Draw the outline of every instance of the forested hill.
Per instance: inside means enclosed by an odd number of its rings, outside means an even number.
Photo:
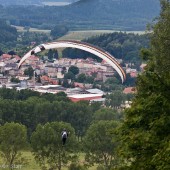
[[[154,18],[158,16],[160,7],[159,0],[82,0],[77,2],[70,5],[60,7],[54,6],[43,6],[45,7],[39,6],[10,6],[2,8],[4,13],[5,13],[6,19],[10,20],[12,24],[16,25],[29,26],[43,28],[50,28],[57,24],[64,24],[68,26],[72,30],[77,29],[75,30],[86,29],[106,29],[129,30],[143,30],[146,28],[146,24],[151,22]],[[1,13],[0,17],[2,17]]]
[[[5,43],[15,41],[17,40],[17,32],[16,28],[12,27],[2,20],[0,20],[0,43]]]
[[[88,18],[94,21],[98,21],[98,23],[105,21],[105,24],[110,25],[114,25],[119,28],[124,27],[126,27],[126,29],[130,28],[132,26],[138,26],[143,23],[145,23],[145,24],[150,21],[155,17],[157,16],[159,12],[159,8],[160,4],[159,5],[159,0],[82,0],[72,5],[72,7],[75,12],[74,12],[77,16],[77,17]]]
[[[118,59],[122,59],[124,63],[133,63],[135,68],[139,69],[140,64],[141,66],[140,50],[145,47],[145,48],[149,48],[150,34],[139,35],[137,34],[129,34],[121,32],[117,32],[109,34],[104,34],[100,36],[94,37],[87,39],[81,41],[86,42],[92,44],[105,50],[114,56]],[[69,58],[86,58],[90,56],[91,57],[96,58],[96,56],[94,56],[88,53],[78,49],[77,49],[68,48],[63,51],[63,56]]]

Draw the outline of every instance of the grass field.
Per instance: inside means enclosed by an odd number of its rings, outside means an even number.
[[[111,30],[88,30],[86,31],[70,31],[65,35],[62,37],[58,39],[61,40],[80,40],[94,36],[98,36],[102,34],[115,32]]]
[[[50,32],[50,30],[45,30],[34,28],[29,28],[29,31],[32,32],[46,33],[49,34]],[[25,32],[28,30],[24,29],[24,27],[18,26],[17,26],[12,26],[16,28],[18,32]]]
[[[58,39],[61,40],[80,40],[95,36],[98,36],[104,34],[116,32],[120,32],[121,31],[109,30],[87,30],[83,31],[70,31],[65,35],[62,37]],[[125,33],[132,33],[139,34],[143,34],[146,32],[142,31],[128,31]]]
[[[37,163],[35,161],[33,156],[31,152],[27,151],[23,151],[25,152],[22,152],[23,156],[27,161],[28,159],[28,164],[26,165],[18,164],[18,169],[17,167],[14,169],[27,170],[41,170],[41,169]],[[1,158],[0,160],[0,170],[2,169],[4,170],[8,170],[10,169],[4,167],[7,166],[5,164]]]
[[[40,166],[38,165],[34,159],[34,158],[33,154],[29,151],[26,151],[22,152],[24,158],[27,159],[28,163],[29,164],[23,165],[19,165],[21,164],[15,165],[17,166],[13,169],[24,170],[41,170]],[[5,168],[6,165],[3,161],[1,157],[0,162],[0,170],[10,170],[7,168]],[[81,153],[80,152],[79,159],[80,164],[83,164],[84,160],[84,155],[85,154]],[[94,166],[88,169],[89,170],[96,170],[97,166]],[[68,170],[68,167],[62,167],[62,170]]]

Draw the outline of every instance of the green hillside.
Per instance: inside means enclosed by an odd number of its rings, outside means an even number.
[[[12,27],[11,26],[6,24],[7,23],[2,20],[0,20],[0,43],[3,43],[15,41],[17,40],[17,32],[16,28]]]

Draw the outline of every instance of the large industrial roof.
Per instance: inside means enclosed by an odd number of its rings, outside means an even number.
[[[101,94],[76,94],[72,95],[68,95],[69,98],[75,98],[79,99],[86,98],[96,97],[100,97],[103,95]]]

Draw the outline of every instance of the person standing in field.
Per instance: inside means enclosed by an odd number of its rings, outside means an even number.
[[[64,146],[68,137],[68,133],[67,133],[66,129],[63,129],[62,134],[61,132],[62,138],[62,142],[63,146]]]

